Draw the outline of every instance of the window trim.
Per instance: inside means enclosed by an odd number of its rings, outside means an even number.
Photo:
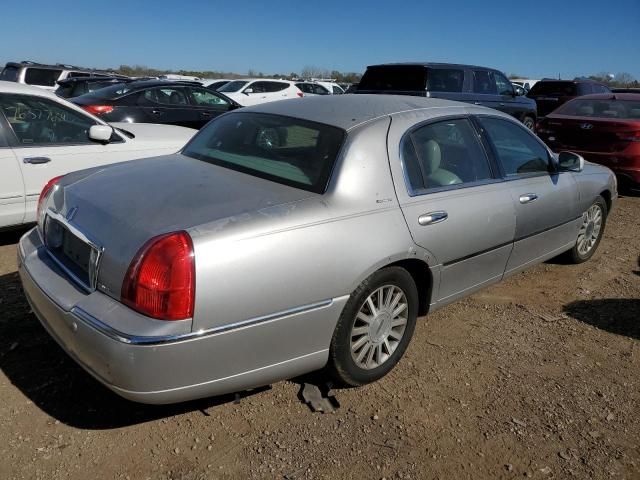
[[[404,132],[400,139],[398,146],[398,155],[403,175],[406,190],[409,197],[413,198],[446,191],[470,188],[497,183],[501,183],[505,180],[501,172],[497,170],[493,156],[487,151],[483,141],[482,142],[476,124],[473,120],[473,115],[467,114],[454,114],[450,115],[428,119],[413,125],[411,128]],[[411,141],[410,137],[413,132],[421,128],[432,124],[444,122],[453,120],[467,120],[471,127],[479,147],[486,158],[492,178],[472,182],[465,182],[453,185],[416,190],[412,186],[409,178],[403,153],[403,146],[405,141]]]
[[[546,144],[536,135],[531,133],[521,122],[512,120],[511,118],[493,114],[476,113],[471,116],[474,123],[483,143],[487,145],[488,151],[487,153],[492,156],[493,162],[498,170],[499,174],[503,180],[508,182],[531,178],[555,175],[559,174],[555,157]],[[507,175],[500,161],[495,145],[479,120],[482,118],[491,118],[508,122],[523,130],[542,146],[547,153],[548,159],[548,170],[545,172],[533,172],[519,175],[509,176]]]

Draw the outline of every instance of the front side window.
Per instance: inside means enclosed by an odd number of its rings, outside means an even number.
[[[185,148],[182,153],[187,156],[233,170],[317,193],[323,193],[326,188],[331,172],[346,133],[339,128],[304,120],[276,115],[238,112],[222,116],[211,122],[199,132]]]
[[[209,106],[228,105],[228,102],[220,96],[208,90],[204,89],[200,89],[192,88],[191,91],[193,98],[195,102],[198,106]]]
[[[403,139],[402,147],[402,157],[406,175],[411,191],[417,194],[423,193],[433,189],[464,184],[471,184],[492,178],[492,174],[488,160],[478,140],[473,127],[467,119],[453,119],[429,124],[414,130]]]
[[[514,92],[513,87],[510,81],[500,73],[494,72],[493,76],[495,80],[497,91],[499,95],[513,95]]]
[[[91,118],[63,106],[48,99],[23,95],[2,95],[0,99],[0,107],[21,145],[25,146],[38,145],[62,145],[92,143],[88,136],[88,132],[91,126],[96,124]]]
[[[480,117],[479,120],[482,125],[492,144],[499,162],[502,166],[506,176],[510,177],[544,173],[549,173],[549,155],[546,149],[535,137],[532,133],[508,120],[489,117]]]
[[[491,94],[495,95],[497,92],[495,81],[489,71],[483,70],[474,70],[473,73],[473,77],[474,93],[483,94]]]
[[[344,92],[340,87],[336,86],[332,86],[332,91],[334,95],[339,94],[343,94]]]
[[[30,67],[26,69],[25,76],[25,83],[30,85],[47,86],[52,87],[56,85],[56,82],[60,76],[62,70],[47,69]]]
[[[459,69],[447,69],[431,68],[428,73],[427,82],[427,90],[435,92],[462,92],[464,80],[464,71]]]
[[[173,106],[184,106],[189,104],[184,89],[180,88],[155,88],[144,91],[144,99],[152,103]]]

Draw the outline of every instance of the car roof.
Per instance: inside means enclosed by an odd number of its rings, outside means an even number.
[[[308,97],[265,103],[249,107],[245,107],[237,112],[252,112],[282,115],[334,126],[346,130],[352,129],[361,124],[382,117],[408,111],[434,108],[457,107],[468,107],[469,105],[448,100],[413,96],[397,95],[355,94],[351,95],[328,95]],[[503,115],[499,111],[489,110],[498,115]]]
[[[397,62],[399,63],[394,63],[378,64],[370,65],[366,68],[380,67],[391,66],[413,66],[436,67],[452,67],[464,68],[479,69],[500,71],[496,69],[489,67],[466,64],[447,63],[433,62]]]
[[[132,80],[126,77],[112,76],[89,76],[85,77],[72,77],[57,81],[58,84],[66,84],[80,82],[88,82],[109,81],[115,83],[119,82],[124,83],[128,83],[132,81]]]
[[[59,97],[51,91],[42,88],[11,81],[0,81],[0,94],[5,93],[26,94],[45,97],[53,98],[59,101]]]

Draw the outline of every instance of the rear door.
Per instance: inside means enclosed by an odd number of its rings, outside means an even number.
[[[199,114],[189,101],[189,93],[187,87],[163,86],[148,88],[138,95],[138,105],[143,111],[145,115],[145,123],[155,123],[176,125],[193,128],[197,128],[201,121]]]
[[[482,129],[482,134],[486,139],[510,190],[513,207],[516,213],[516,227],[513,252],[507,265],[506,274],[514,273],[530,265],[543,261],[556,255],[569,248],[576,241],[581,215],[579,210],[577,185],[571,172],[554,173],[555,168],[552,162],[551,154],[543,143],[523,126],[507,119],[488,116],[477,116]]]
[[[212,119],[230,110],[232,106],[229,101],[222,96],[206,88],[189,87],[190,99],[198,115],[198,122],[196,128],[200,128]]]
[[[502,278],[511,249],[515,228],[515,215],[508,184],[500,179],[478,138],[475,128],[467,116],[462,115],[411,126],[411,114],[393,118],[389,138],[389,152],[397,195],[410,232],[415,243],[427,250],[433,257],[434,270],[439,279],[434,286],[434,299],[442,304],[447,303]]]
[[[2,113],[0,113],[0,220],[0,228],[13,225],[22,224],[25,211],[25,197],[24,184],[21,171],[17,159],[6,138],[7,130],[10,128],[6,122]]]

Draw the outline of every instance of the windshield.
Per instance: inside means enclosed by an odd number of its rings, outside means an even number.
[[[239,90],[250,82],[247,81],[232,81],[217,90],[224,93],[227,92],[231,93],[239,91]]]
[[[569,96],[575,96],[577,92],[576,84],[572,82],[554,81],[540,81],[535,84],[530,91],[530,95],[546,95]]]
[[[635,101],[629,100],[587,99],[577,99],[564,104],[553,113],[570,116],[590,117],[614,119],[635,120],[640,120],[640,100]]]
[[[91,92],[90,95],[93,97],[105,99],[110,99],[122,96],[132,91],[133,89],[129,84],[125,83],[118,83],[102,88],[98,87],[96,90]],[[92,88],[93,86],[89,87]]]
[[[389,66],[371,67],[367,69],[358,86],[358,90],[389,91],[424,91],[426,87],[426,68],[422,66],[397,66]]]
[[[336,127],[278,115],[238,112],[222,116],[210,123],[193,138],[182,153],[187,156],[237,171],[316,193],[324,193],[335,161],[346,133]]]

